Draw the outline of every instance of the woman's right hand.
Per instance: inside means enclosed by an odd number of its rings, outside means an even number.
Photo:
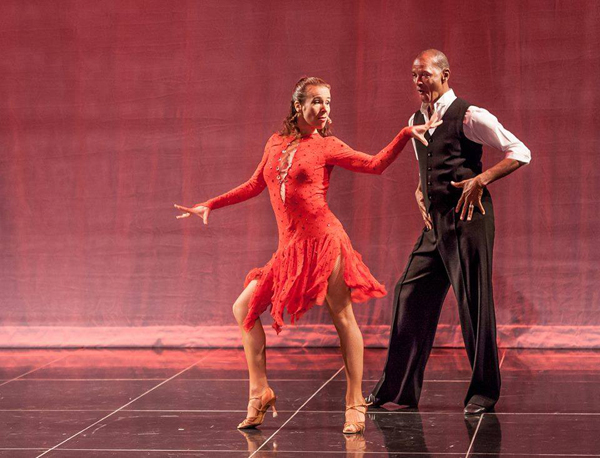
[[[210,212],[210,208],[202,205],[197,205],[191,208],[190,208],[176,204],[173,205],[184,213],[176,216],[177,220],[178,219],[186,218],[194,214],[203,219],[203,222],[206,226],[208,223],[208,216]]]
[[[410,136],[419,141],[427,147],[428,143],[424,136],[427,131],[432,128],[436,128],[444,122],[440,118],[437,112],[434,112],[432,116],[425,124],[417,125],[413,125],[410,129]]]

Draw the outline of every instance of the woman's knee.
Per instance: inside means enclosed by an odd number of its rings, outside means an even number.
[[[248,313],[248,308],[250,300],[254,291],[256,287],[257,281],[253,279],[248,285],[236,300],[233,305],[232,309],[234,316],[236,320],[241,327]]]
[[[340,254],[337,259],[333,271],[328,280],[327,294],[326,297],[331,309],[337,313],[342,313],[342,309],[347,309],[351,305],[350,290],[345,281],[343,273],[343,259]]]
[[[332,301],[328,301],[329,309],[330,314],[334,323],[337,328],[347,328],[354,325],[356,322],[352,308],[352,304],[348,301],[344,305],[340,304],[341,303],[336,304]]]
[[[244,321],[248,311],[248,308],[246,304],[238,300],[237,299],[234,303],[232,308],[233,314],[236,320],[239,325],[242,325],[243,321]]]

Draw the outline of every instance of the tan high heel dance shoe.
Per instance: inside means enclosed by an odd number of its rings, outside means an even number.
[[[276,400],[276,396],[271,388],[266,388],[260,396],[250,397],[249,403],[253,400],[259,399],[261,404],[257,407],[253,407],[259,412],[256,416],[246,418],[236,427],[239,429],[247,429],[254,428],[262,424],[265,415],[269,407],[271,407],[273,412],[273,417],[277,417],[277,412],[275,406]]]
[[[365,423],[363,420],[362,422],[356,421],[355,422],[345,421],[343,429],[343,434],[362,434],[365,429]],[[350,406],[346,406],[346,412],[350,410],[355,410],[365,415],[366,419],[367,407],[372,404],[359,404]]]

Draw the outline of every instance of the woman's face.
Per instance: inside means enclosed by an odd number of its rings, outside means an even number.
[[[317,129],[323,129],[328,121],[329,119],[331,98],[330,91],[326,86],[309,86],[307,89],[307,97],[304,103],[301,105],[297,102],[296,108],[300,113],[300,117],[311,127]]]

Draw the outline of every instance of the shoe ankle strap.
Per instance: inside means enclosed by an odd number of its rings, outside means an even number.
[[[346,411],[351,410],[355,410],[359,412],[360,413],[366,414],[366,413],[368,406],[372,404],[373,403],[370,403],[366,404],[358,404],[350,406],[346,406]],[[364,411],[358,409],[360,408],[364,408]]]

